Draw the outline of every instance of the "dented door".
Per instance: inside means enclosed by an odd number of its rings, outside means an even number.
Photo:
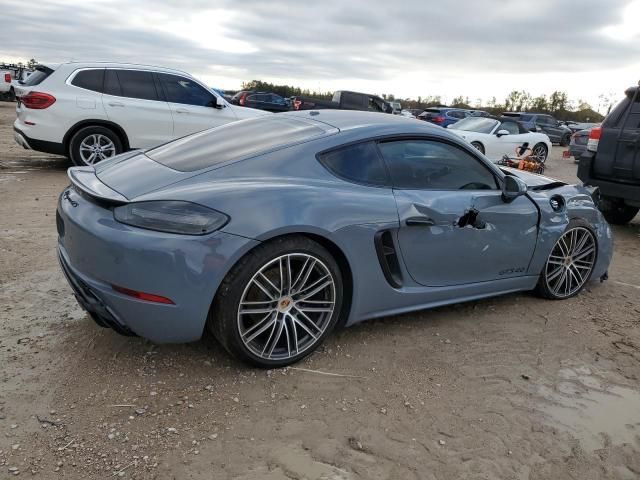
[[[408,272],[416,282],[426,286],[447,286],[487,281],[525,275],[535,248],[537,235],[538,212],[532,201],[524,195],[509,203],[504,203],[500,190],[472,191],[403,190],[395,189],[394,193],[398,208],[400,223],[398,238],[401,251]]]

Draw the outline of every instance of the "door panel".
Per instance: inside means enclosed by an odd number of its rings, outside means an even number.
[[[201,86],[192,79],[173,74],[158,73],[157,75],[172,113],[174,122],[173,131],[174,137],[177,138],[228,123],[237,119],[234,113],[226,107],[220,108],[213,107],[215,95]]]
[[[106,69],[104,92],[102,102],[109,120],[122,127],[127,135],[131,148],[150,148],[166,142],[173,138],[173,120],[168,104],[159,98],[156,91],[152,73],[147,71],[112,70]]]
[[[522,196],[510,203],[504,202],[500,191],[460,191],[394,190],[400,218],[399,244],[407,270],[416,282],[426,286],[449,286],[487,281],[525,275],[536,244],[537,234],[538,210],[526,196]]]

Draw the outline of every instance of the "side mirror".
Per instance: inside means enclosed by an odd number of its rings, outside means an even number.
[[[523,195],[527,192],[527,186],[525,182],[519,178],[511,175],[506,175],[504,179],[504,183],[502,193],[503,200],[508,203],[512,201],[516,198]]]
[[[218,97],[214,95],[213,94],[213,98],[209,105],[210,107],[218,109],[224,108],[224,104],[223,103],[219,103]]]
[[[509,135],[509,131],[505,129],[501,129],[496,132],[496,136],[499,137],[507,135]]]

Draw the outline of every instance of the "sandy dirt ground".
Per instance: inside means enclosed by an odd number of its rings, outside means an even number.
[[[333,334],[319,351],[294,368],[270,371],[250,369],[230,358],[210,337],[188,345],[155,345],[138,338],[125,338],[94,324],[77,305],[56,261],[55,205],[58,194],[67,183],[65,159],[25,151],[13,143],[14,105],[0,102],[0,478],[71,478],[332,480],[361,479],[640,479],[640,216],[627,226],[615,228],[615,256],[607,283],[593,283],[578,297],[556,303],[523,293],[364,323]],[[561,158],[561,148],[555,146],[547,174],[574,181],[576,165]],[[321,375],[317,370],[344,376]]]

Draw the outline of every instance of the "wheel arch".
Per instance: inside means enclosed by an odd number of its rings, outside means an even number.
[[[241,254],[225,272],[225,277],[231,272],[238,263],[262,244],[288,237],[300,236],[313,240],[325,248],[333,257],[336,261],[343,277],[344,294],[340,320],[336,325],[337,328],[343,327],[346,323],[349,317],[351,310],[354,290],[353,271],[349,261],[343,249],[334,240],[330,239],[328,234],[317,229],[299,227],[295,229],[277,230],[259,238],[259,242]],[[207,322],[214,321],[213,314],[214,307],[219,291],[219,285],[211,300]]]
[[[115,123],[104,119],[85,119],[74,124],[67,132],[63,138],[63,142],[64,150],[68,153],[71,140],[75,134],[82,128],[92,126],[100,126],[111,129],[118,136],[122,143],[124,152],[130,149],[129,139],[126,133],[122,127]]]

